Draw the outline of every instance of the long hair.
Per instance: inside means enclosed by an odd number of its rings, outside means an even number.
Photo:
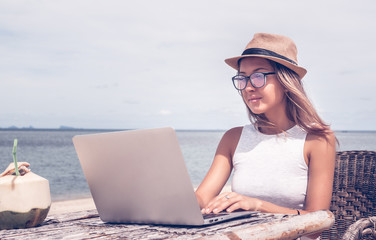
[[[329,132],[331,132],[329,125],[325,123],[319,116],[305,92],[300,78],[295,72],[284,66],[273,61],[268,60],[275,71],[277,78],[285,91],[286,101],[286,107],[287,117],[293,122],[309,133],[326,137]],[[251,122],[252,122],[256,129],[260,130],[260,127],[277,129],[278,131],[284,131],[281,129],[278,130],[274,123],[270,122],[264,114],[254,114],[246,104],[248,111],[248,115]]]

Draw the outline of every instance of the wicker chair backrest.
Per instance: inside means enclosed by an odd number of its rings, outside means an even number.
[[[344,233],[351,224],[360,219],[369,217],[376,216],[376,152],[372,151],[344,151],[336,153],[336,164],[334,176],[332,199],[330,210],[332,211],[336,218],[334,226],[329,230],[324,231],[321,235],[322,239],[341,239]]]

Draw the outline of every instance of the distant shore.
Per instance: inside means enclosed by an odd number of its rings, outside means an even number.
[[[25,127],[20,128],[16,127],[11,127],[7,128],[0,128],[0,131],[105,131],[103,132],[110,131],[118,131],[133,130],[131,129],[103,129],[97,128],[93,129],[89,128],[50,128],[43,128]]]
[[[126,128],[122,129],[114,128],[78,128],[66,126],[62,126],[55,128],[38,128],[31,126],[27,127],[23,127],[11,126],[9,127],[0,127],[0,131],[86,131],[91,132],[89,131],[101,132],[120,131],[137,130],[137,128]],[[191,131],[200,132],[222,132],[227,130],[225,129],[175,129],[176,131],[181,132]],[[334,130],[335,133],[376,133],[376,130]]]
[[[44,128],[24,127],[19,128],[17,127],[0,128],[0,131],[73,131],[94,132],[106,132],[121,131],[138,130],[136,129],[110,129],[106,128],[104,129],[98,128],[67,128]],[[224,129],[174,129],[178,132],[222,132],[227,131]]]

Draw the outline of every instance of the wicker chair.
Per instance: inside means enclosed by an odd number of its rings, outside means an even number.
[[[330,229],[323,232],[321,236],[322,239],[376,239],[375,227],[376,221],[376,152],[372,151],[344,151],[342,152],[337,152],[336,165],[334,177],[333,189],[331,206],[330,210],[332,211],[336,218],[334,226]]]

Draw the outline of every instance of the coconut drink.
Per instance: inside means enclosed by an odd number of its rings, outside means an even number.
[[[16,154],[17,140],[14,140],[13,155],[14,163],[11,163],[5,171],[0,176],[0,229],[27,228],[40,225],[46,217],[49,211],[51,203],[49,183],[48,180],[33,173],[27,168],[30,164],[26,162],[17,163]]]

